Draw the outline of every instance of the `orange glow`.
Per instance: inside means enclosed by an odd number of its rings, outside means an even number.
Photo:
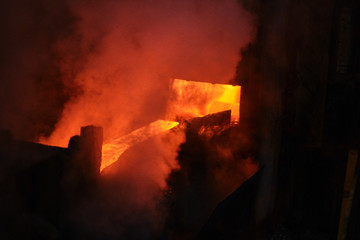
[[[240,102],[241,86],[237,86],[222,84],[215,84],[204,82],[189,81],[178,79],[173,79],[171,89],[173,95],[170,101],[169,110],[168,109],[170,119],[175,119],[179,117],[185,118],[198,117],[227,110],[231,110],[231,118],[232,122],[239,122]]]
[[[120,156],[124,152],[130,147],[135,144],[143,141],[152,136],[159,134],[177,126],[179,123],[177,122],[161,120],[156,120],[158,121],[153,122],[147,126],[138,129],[124,136],[118,138],[102,146],[102,160],[100,170],[101,171],[106,167],[117,161]]]

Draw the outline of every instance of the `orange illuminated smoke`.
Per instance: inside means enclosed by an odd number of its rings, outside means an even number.
[[[143,141],[152,136],[159,134],[177,126],[179,123],[177,122],[161,120],[156,120],[158,121],[153,122],[147,126],[138,129],[124,136],[118,138],[102,146],[102,160],[100,170],[101,171],[106,167],[117,161],[121,154],[134,144],[139,143]]]
[[[232,122],[239,122],[240,102],[241,86],[237,86],[222,84],[215,84],[203,82],[189,81],[178,79],[172,79],[171,90],[172,94],[169,106],[168,115],[169,119],[199,117],[227,110],[231,110],[231,118]]]

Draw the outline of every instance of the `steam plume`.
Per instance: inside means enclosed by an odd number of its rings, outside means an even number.
[[[76,134],[80,125],[93,124],[104,126],[105,136],[105,141],[122,135],[134,129],[157,119],[164,117],[168,91],[168,81],[170,77],[174,76],[186,79],[224,83],[229,82],[235,71],[236,64],[239,59],[239,49],[250,41],[252,32],[251,17],[234,1],[170,1],[161,0],[157,1],[106,1],[76,2],[70,6],[79,19],[76,26],[77,33],[83,41],[78,44],[87,46],[94,43],[93,51],[85,57],[85,67],[75,76],[75,81],[81,88],[83,93],[65,105],[62,117],[58,123],[55,130],[49,139],[43,141],[50,144],[66,145],[70,136]],[[60,64],[67,66],[69,59],[65,57]]]
[[[183,79],[221,83],[229,83],[234,76],[236,65],[239,60],[239,51],[251,41],[254,32],[252,18],[235,0],[211,0],[205,1],[193,0],[173,1],[161,0],[117,1],[113,0],[97,1],[49,1],[41,0],[33,1],[19,0],[2,2],[3,20],[6,31],[0,43],[5,54],[1,54],[3,74],[1,84],[0,109],[2,114],[0,127],[10,129],[16,136],[30,140],[34,140],[41,136],[40,142],[60,146],[66,146],[71,136],[77,134],[81,126],[92,124],[104,126],[105,142],[126,134],[153,121],[164,118],[168,96],[169,78],[174,77]],[[129,152],[114,170],[119,181],[115,186],[108,184],[104,194],[94,199],[94,203],[84,204],[84,219],[88,220],[90,213],[89,208],[95,211],[93,219],[100,215],[106,218],[106,211],[111,212],[116,208],[120,213],[120,222],[116,226],[127,226],[129,212],[133,211],[136,216],[132,216],[131,221],[136,222],[143,208],[153,218],[154,202],[158,199],[161,188],[165,187],[166,176],[174,166],[175,155],[181,139],[181,135],[165,152],[161,147],[165,144],[158,142],[150,146],[159,150],[157,157],[149,158],[134,157]],[[102,203],[104,212],[99,213],[92,206],[98,207],[98,203]],[[107,222],[99,221],[96,226],[103,224],[102,229],[107,228]],[[115,233],[111,236],[126,236],[126,230],[125,233]],[[136,164],[127,160],[137,159]],[[134,203],[135,198],[142,201]],[[89,219],[90,227],[85,229],[93,229]],[[148,218],[144,221],[148,227]],[[150,187],[143,187],[146,182]]]

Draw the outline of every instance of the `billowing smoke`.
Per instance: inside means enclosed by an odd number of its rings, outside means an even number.
[[[161,0],[117,1],[113,0],[97,1],[30,1],[20,0],[16,3],[10,2],[4,3],[4,20],[7,32],[1,40],[3,50],[7,54],[2,55],[3,80],[1,84],[1,127],[10,129],[15,136],[48,144],[66,147],[71,136],[79,133],[80,127],[90,124],[104,127],[104,141],[106,142],[159,119],[163,119],[166,115],[169,84],[170,77],[217,83],[229,83],[234,77],[236,66],[240,58],[239,51],[251,41],[254,34],[253,17],[243,9],[236,0],[217,0],[201,1],[195,0],[173,1]],[[145,143],[143,152],[127,152],[113,167],[114,175],[107,173],[112,182],[118,176],[117,183],[105,184],[103,194],[79,208],[79,219],[89,220],[88,229],[111,223],[100,220],[92,227],[89,215],[107,220],[106,213],[115,209],[120,213],[115,226],[131,226],[136,230],[119,230],[110,236],[127,236],[127,231],[135,233],[140,227],[135,224],[143,212],[145,226],[153,226],[151,221],[158,213],[156,205],[167,176],[176,166],[175,156],[183,137],[180,132],[168,145],[160,141]],[[217,170],[217,178],[225,178],[227,170]],[[233,180],[221,179],[229,182],[229,190],[236,185]],[[229,146],[218,151],[228,155]],[[94,210],[101,202],[103,213]],[[234,157],[222,157],[229,160]],[[241,175],[239,181],[244,181]],[[92,214],[89,208],[96,212]]]
[[[171,77],[200,81],[223,83],[229,83],[234,77],[236,66],[240,58],[239,50],[251,41],[253,32],[252,16],[242,9],[236,1],[160,1],[106,1],[76,2],[71,4],[72,11],[78,16],[79,20],[76,25],[76,33],[81,37],[84,46],[94,46],[84,60],[85,64],[75,77],[75,83],[80,86],[83,92],[68,102],[63,111],[63,115],[50,138],[43,142],[56,145],[66,145],[70,136],[76,134],[82,125],[92,124],[104,126],[104,142],[125,134],[158,119],[163,119],[171,106],[167,106],[169,83]],[[179,145],[171,146],[154,141],[149,145],[142,145],[142,150],[125,153],[118,162],[111,167],[115,172],[114,176],[122,176],[118,179],[120,186],[128,186],[127,194],[120,194],[124,205],[129,205],[133,212],[143,208],[153,213],[161,190],[165,185],[165,179],[175,165],[176,151]],[[243,179],[221,181],[231,187],[222,190],[230,191],[237,185],[241,183]],[[226,177],[227,170],[223,173],[217,170],[217,178]],[[61,63],[67,70],[69,63],[65,57]],[[147,204],[136,207],[133,202],[140,201]],[[133,221],[137,223],[140,213],[136,213]],[[119,207],[119,212],[128,213],[127,209]],[[181,143],[181,137],[175,137],[177,144]],[[149,221],[155,222],[154,216],[150,214]],[[174,150],[170,155],[164,154],[170,149]],[[169,165],[164,164],[165,158]]]
[[[93,45],[91,54],[85,55],[85,67],[75,76],[75,82],[82,88],[82,93],[67,103],[55,130],[49,139],[43,141],[50,144],[65,146],[70,136],[78,133],[79,126],[90,124],[100,125],[104,127],[105,141],[119,136],[150,122],[164,117],[170,77],[176,77],[185,79],[224,83],[229,82],[233,77],[239,56],[239,49],[250,41],[252,36],[251,17],[234,1],[161,1],[106,1],[76,2],[71,4],[71,8],[79,19],[75,26],[76,32],[80,37],[79,47]],[[67,72],[73,58],[67,51],[60,64],[62,69]],[[61,48],[69,42],[61,41],[57,44]]]

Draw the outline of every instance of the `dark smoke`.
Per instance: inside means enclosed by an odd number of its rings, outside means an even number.
[[[76,88],[71,79],[74,75],[69,72],[65,74],[59,66],[62,56],[56,46],[58,42],[66,39],[74,34],[73,25],[76,20],[65,2],[61,1],[32,1],[21,0],[17,1],[2,1],[0,6],[1,12],[0,17],[1,35],[0,44],[1,54],[0,59],[1,79],[0,110],[1,114],[0,123],[0,128],[9,130],[18,138],[34,140],[41,135],[49,136],[62,113],[63,106],[74,94]],[[75,54],[73,61],[78,60]],[[75,66],[71,72],[77,71]]]
[[[236,126],[226,130],[210,138],[199,135],[195,132],[191,131],[187,131],[186,136],[186,142],[182,144],[177,158],[180,168],[172,171],[167,180],[168,186],[163,199],[163,203],[167,213],[166,226],[165,225],[164,235],[174,239],[193,239],[198,233],[218,203],[233,191],[258,170],[258,166],[256,152],[257,145],[255,139],[251,140],[243,134],[245,130]]]

